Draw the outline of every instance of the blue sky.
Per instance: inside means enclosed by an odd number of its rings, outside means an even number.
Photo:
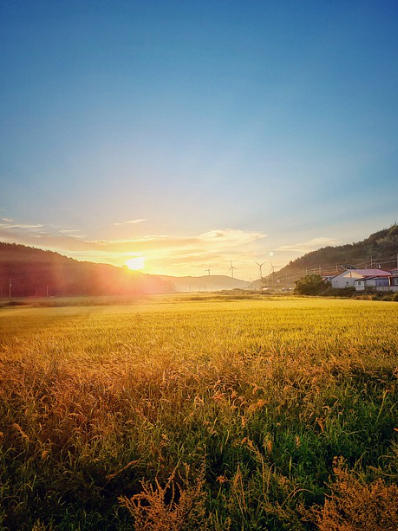
[[[255,279],[258,269],[254,261],[272,260],[276,269],[308,251],[330,244],[351,243],[398,221],[398,3],[394,0],[195,1],[151,0],[13,0],[0,3],[0,239],[50,249],[77,258],[122,265],[130,256],[144,255],[148,272],[181,275],[202,275],[212,263],[212,274],[227,274],[231,260],[237,269],[235,276]]]

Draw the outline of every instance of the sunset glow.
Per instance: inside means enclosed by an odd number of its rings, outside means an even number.
[[[141,256],[137,256],[126,261],[125,264],[130,270],[132,270],[136,271],[144,269],[145,265],[145,258]]]

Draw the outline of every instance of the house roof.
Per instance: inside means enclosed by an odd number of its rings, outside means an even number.
[[[377,275],[375,276],[369,276],[356,278],[355,277],[354,282],[367,280],[378,279],[388,279],[390,275],[386,276],[387,275]]]
[[[338,275],[339,273],[335,271],[331,272],[323,272],[321,273],[321,277],[334,277]]]
[[[387,277],[392,276],[390,272],[379,269],[354,269],[350,270],[347,270],[337,276],[360,278],[360,277],[364,278],[373,277]]]

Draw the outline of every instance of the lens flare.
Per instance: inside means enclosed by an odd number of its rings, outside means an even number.
[[[126,261],[125,264],[130,270],[136,271],[144,269],[145,265],[145,258],[141,256],[137,256]]]

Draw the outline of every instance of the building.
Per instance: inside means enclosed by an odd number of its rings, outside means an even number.
[[[389,282],[390,291],[398,292],[398,270],[396,270],[391,273],[393,273],[391,277],[390,275]]]
[[[388,285],[388,280],[391,275],[390,272],[379,269],[349,269],[331,279],[331,283],[333,288],[339,289],[351,287],[360,288],[358,289],[362,290],[366,289],[366,279],[374,278],[375,279],[387,279],[387,287]],[[359,281],[364,282],[360,284],[359,285]],[[375,281],[375,285],[377,284]]]
[[[374,276],[372,277],[365,277],[358,279],[354,279],[354,286],[357,291],[390,291],[390,277],[384,276]]]
[[[339,273],[335,271],[331,272],[322,272],[321,274],[321,278],[326,282],[332,283],[332,279]]]

